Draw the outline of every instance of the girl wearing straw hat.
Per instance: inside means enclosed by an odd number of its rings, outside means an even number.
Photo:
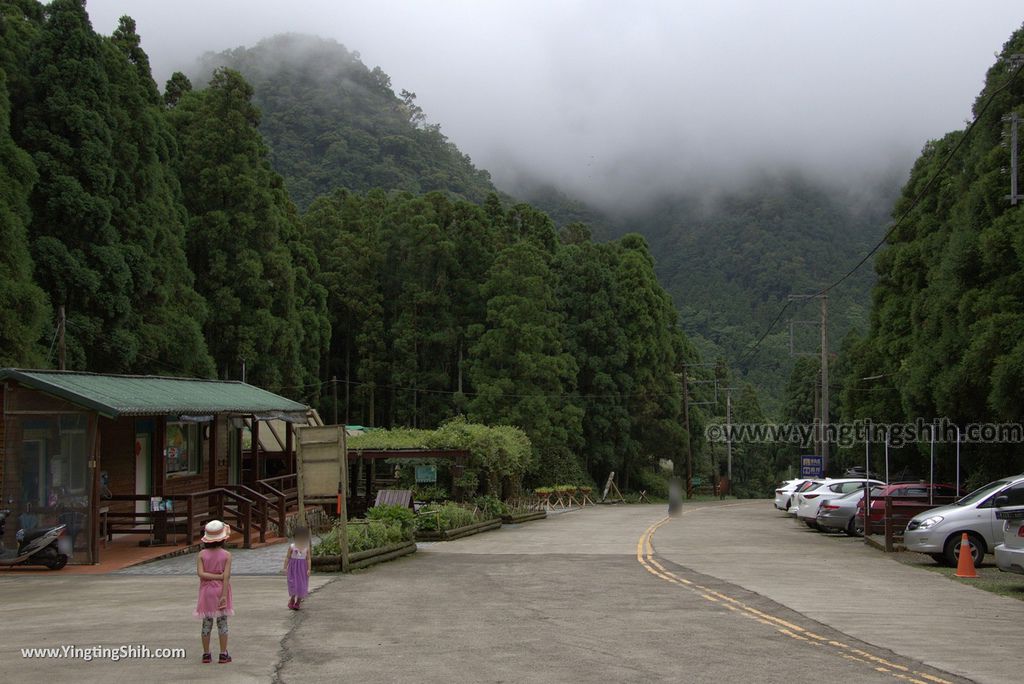
[[[216,621],[220,645],[220,653],[218,662],[222,664],[232,662],[227,650],[228,632],[227,616],[234,615],[230,582],[231,554],[222,546],[230,535],[230,527],[220,520],[212,520],[206,524],[202,540],[205,548],[197,555],[197,572],[200,582],[197,605],[193,615],[202,619],[201,637],[203,648],[202,663],[211,663],[210,638],[214,621]]]

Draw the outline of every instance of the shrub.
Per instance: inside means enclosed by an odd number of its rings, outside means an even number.
[[[449,497],[448,491],[442,487],[435,484],[431,484],[423,487],[418,486],[414,488],[414,498],[418,501],[425,501],[429,502],[434,501],[441,502],[446,501]]]
[[[373,521],[379,521],[387,523],[397,523],[403,531],[411,532],[414,528],[415,524],[415,514],[410,508],[403,506],[391,504],[382,504],[369,509],[366,514],[367,519]]]
[[[404,525],[402,520],[381,519],[364,521],[350,521],[347,525],[348,547],[349,553],[365,551],[411,540],[413,536],[413,527],[411,517]],[[313,556],[340,556],[340,523],[337,523],[331,530],[322,536],[320,540],[313,548]]]
[[[495,496],[486,495],[475,498],[474,503],[480,510],[481,514],[484,519],[492,519],[500,517],[508,513],[509,509],[507,505]]]
[[[442,504],[430,504],[421,508],[417,515],[417,529],[423,531],[436,531],[440,532],[466,526],[478,521],[477,517],[472,511],[457,504],[449,502]]]
[[[667,500],[669,492],[669,477],[664,473],[645,469],[638,472],[631,483],[631,487],[635,492],[646,491],[648,497],[654,499],[663,499]]]
[[[474,495],[479,486],[479,477],[477,471],[467,469],[453,482],[454,486],[463,490],[468,495]]]

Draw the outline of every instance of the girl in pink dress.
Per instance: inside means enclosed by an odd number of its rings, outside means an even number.
[[[284,571],[287,576],[287,582],[288,592],[290,597],[288,607],[293,610],[299,610],[302,601],[308,593],[308,580],[311,573],[310,532],[306,527],[298,527],[295,531],[295,541],[289,545],[285,560]]]
[[[194,615],[202,620],[201,636],[203,648],[202,663],[211,663],[210,638],[214,621],[216,620],[220,645],[220,653],[218,662],[222,664],[232,662],[227,650],[228,634],[227,616],[234,615],[230,582],[231,554],[222,546],[230,534],[229,526],[218,520],[213,520],[206,524],[203,539],[204,548],[197,556],[197,574],[200,581],[198,598]]]

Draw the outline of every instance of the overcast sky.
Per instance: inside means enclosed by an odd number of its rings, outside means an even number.
[[[926,140],[963,126],[995,53],[1024,19],[1024,4],[1014,0],[679,0],[672,2],[553,0],[431,0],[422,2],[311,0],[88,0],[95,30],[109,34],[122,13],[135,17],[159,84],[202,52],[252,44],[274,33],[299,32],[334,38],[391,75],[394,88],[415,91],[426,115],[507,190],[524,173],[593,199],[616,200],[635,191],[693,187],[703,182],[730,185],[752,171],[798,168],[839,181],[862,182],[865,175],[908,166]]]

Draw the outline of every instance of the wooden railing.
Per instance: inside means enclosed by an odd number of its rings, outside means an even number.
[[[254,502],[256,506],[256,522],[259,528],[259,542],[266,543],[266,533],[270,522],[277,524],[278,534],[284,534],[284,514],[280,511],[279,502],[245,485],[223,485],[223,488],[236,492]]]
[[[283,536],[286,535],[286,524],[287,511],[298,505],[297,475],[295,473],[259,480],[255,484],[258,491],[272,501],[279,534]]]
[[[179,496],[186,500],[187,520],[187,542],[191,543],[200,536],[201,527],[197,530],[195,525],[201,506],[198,502],[205,499],[207,504],[206,508],[209,516],[229,523],[233,530],[242,534],[244,548],[252,548],[252,516],[253,500],[237,492],[221,487]]]
[[[161,498],[172,502],[172,510],[143,512],[131,511],[112,511],[106,514],[107,532],[109,536],[115,533],[149,533],[157,543],[166,543],[169,531],[174,534],[183,533],[185,543],[191,545],[201,537],[204,525],[211,519],[221,519],[230,524],[233,530],[242,534],[245,548],[251,548],[252,518],[253,500],[237,492],[222,487],[198,492],[165,496]],[[106,500],[128,502],[151,501],[148,495],[113,495]]]

